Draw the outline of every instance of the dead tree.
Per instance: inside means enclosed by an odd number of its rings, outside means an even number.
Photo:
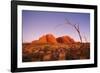
[[[72,26],[73,28],[74,26],[74,28],[77,32],[79,36],[81,44],[82,42],[82,38],[80,30],[79,24],[73,24],[67,19],[66,18],[67,24],[68,24]]]
[[[83,42],[82,37],[80,30],[79,24],[73,24],[66,18],[67,23],[66,24],[71,26],[74,27],[74,28],[77,32],[78,34],[80,39],[80,43],[82,43]],[[57,25],[56,27],[57,27],[61,25]],[[80,45],[80,47],[81,47],[81,46]]]

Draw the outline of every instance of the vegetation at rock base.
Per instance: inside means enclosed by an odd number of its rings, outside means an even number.
[[[30,62],[45,61],[49,61],[64,60],[76,60],[89,59],[90,57],[90,43],[85,43],[75,42],[72,38],[70,39],[70,37],[66,37],[65,39],[65,36],[63,40],[63,38],[58,39],[61,41],[57,41],[57,37],[56,39],[53,35],[51,36],[50,34],[49,39],[49,40],[52,39],[51,41],[48,41],[47,37],[45,36],[38,40],[33,41],[30,43],[23,43],[22,46],[23,47],[22,52],[22,61],[25,62]],[[71,43],[69,40],[72,40]],[[45,37],[45,42],[44,40]],[[80,46],[81,44],[81,48]]]

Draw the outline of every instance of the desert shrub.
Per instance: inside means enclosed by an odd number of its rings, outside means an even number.
[[[81,49],[83,48],[81,48],[80,60],[81,59],[89,59],[90,57],[90,48]]]
[[[78,49],[72,48],[68,48],[70,49],[66,49],[66,60],[73,60],[80,59],[80,50]]]
[[[51,47],[49,45],[45,45],[44,50],[46,53],[49,49],[50,50]]]
[[[48,44],[40,45],[37,46],[37,45],[32,46],[28,48],[23,48],[22,54],[23,52],[22,56],[23,54],[22,59],[22,61],[25,62],[31,62],[34,61],[32,62],[39,61],[48,61],[63,60],[74,60],[85,59],[89,59],[90,57],[90,47],[89,43],[82,43],[84,44],[80,49],[80,44],[75,43],[71,45],[63,44],[59,44],[59,43],[55,45]]]
[[[54,60],[58,60],[59,57],[59,53],[57,49],[56,49],[52,51],[52,59]]]
[[[52,59],[52,51],[48,51],[44,54],[43,59],[45,61],[51,61]]]
[[[58,49],[59,53],[59,60],[65,60],[66,59],[66,55],[65,48],[60,48]]]
[[[65,53],[66,51],[66,60],[71,60],[72,58],[71,59],[71,54],[70,49],[66,49]]]
[[[22,58],[22,62],[31,62],[32,60],[32,55],[30,54],[25,54],[27,55],[23,55]]]

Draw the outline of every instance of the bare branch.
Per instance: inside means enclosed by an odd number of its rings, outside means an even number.
[[[87,38],[84,34],[84,38],[85,42],[87,42]]]
[[[67,24],[72,25],[70,26],[75,26],[71,23],[70,22],[66,17]]]
[[[79,31],[80,30],[79,25],[78,23],[77,27]]]
[[[74,27],[78,34],[80,39],[81,44],[82,42],[82,37],[80,32],[79,23],[78,25],[74,24],[72,24],[66,17],[67,24],[72,25],[70,26]]]

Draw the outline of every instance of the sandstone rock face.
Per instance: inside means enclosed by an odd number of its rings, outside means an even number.
[[[57,44],[56,38],[51,34],[47,34],[46,36],[47,40],[47,42],[53,44]]]
[[[45,35],[41,37],[40,36],[39,41],[41,43],[47,43],[47,39]]]
[[[46,34],[48,35],[45,35],[39,38],[39,42],[42,43],[46,43],[53,44],[57,44],[56,38],[51,34]]]
[[[67,36],[61,36],[63,37],[59,37],[56,39],[58,43],[71,44],[75,43],[75,42],[71,37]]]
[[[36,40],[32,42],[33,44],[36,43],[40,44],[38,43],[43,44],[47,43],[52,44],[62,43],[65,44],[71,44],[75,43],[74,39],[70,38],[72,37],[67,36],[63,36],[56,38],[51,34],[46,34],[48,35],[43,35],[43,36],[38,39],[40,40]]]

